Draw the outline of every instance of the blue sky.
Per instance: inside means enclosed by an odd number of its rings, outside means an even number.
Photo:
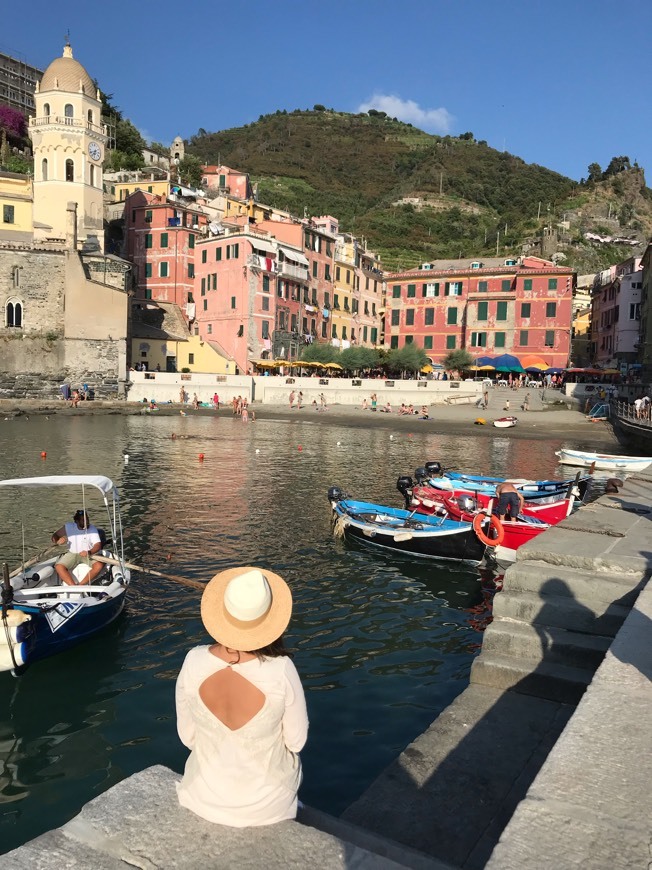
[[[334,0],[318,3],[301,0],[241,0],[181,3],[170,0],[93,3],[76,0],[33,0],[25,10],[2,18],[0,49],[44,68],[60,52],[68,28],[75,55],[145,136],[168,144],[176,134],[188,137],[202,127],[210,131],[239,126],[277,109],[309,108],[318,103],[346,112],[375,106],[431,132],[471,132],[491,145],[579,179],[593,160],[605,167],[613,155],[627,155],[645,168],[652,186],[652,114],[649,106],[652,78],[649,50],[652,19],[652,0],[450,0]]]

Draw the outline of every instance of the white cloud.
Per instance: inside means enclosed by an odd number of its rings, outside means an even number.
[[[409,123],[432,132],[444,134],[448,133],[454,120],[453,116],[444,108],[423,109],[415,100],[404,100],[395,95],[381,94],[376,93],[367,101],[358,106],[357,112],[367,112],[371,108],[386,112],[388,116],[395,117],[404,122]]]

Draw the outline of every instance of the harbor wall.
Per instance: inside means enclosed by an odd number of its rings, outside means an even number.
[[[195,392],[201,402],[210,402],[216,391],[222,404],[239,395],[257,403],[272,405],[287,404],[291,391],[303,393],[303,403],[309,406],[315,399],[319,404],[320,394],[324,394],[327,403],[360,407],[364,398],[370,403],[372,394],[376,394],[379,409],[389,402],[394,410],[403,403],[419,408],[423,405],[474,402],[482,393],[482,384],[478,381],[406,380],[302,377],[286,376],[242,376],[199,373],[178,373],[129,371],[128,401],[135,402],[153,399],[158,403],[178,402],[182,385],[191,400]]]

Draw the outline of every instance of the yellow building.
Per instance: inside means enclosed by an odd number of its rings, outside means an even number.
[[[573,318],[571,349],[571,358],[573,366],[578,367],[584,367],[590,365],[591,361],[591,306],[575,310]]]
[[[33,236],[33,189],[32,180],[30,176],[7,172],[0,172],[0,242],[31,243]]]
[[[356,288],[356,245],[354,237],[347,234],[338,236],[335,247],[331,336],[333,343],[343,348],[360,342],[354,318],[358,313],[359,301],[359,292]]]
[[[153,179],[150,174],[145,172],[137,175],[133,173],[112,173],[105,178],[104,189],[107,199],[112,202],[124,202],[129,195],[139,190],[158,195],[165,199],[169,198],[171,184],[169,179]]]

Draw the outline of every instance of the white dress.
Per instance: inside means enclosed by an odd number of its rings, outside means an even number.
[[[191,751],[181,783],[177,787],[180,804],[211,822],[237,827],[264,825],[296,817],[297,792],[301,779],[301,766],[298,754],[307,740],[308,721],[304,695],[299,676],[291,660],[285,656],[256,659],[233,665],[228,664],[210,652],[209,645],[191,649],[185,659],[176,684],[177,729],[181,740]],[[241,728],[232,731],[208,709],[198,693],[202,683],[217,671],[230,667],[265,694],[264,706]]]

